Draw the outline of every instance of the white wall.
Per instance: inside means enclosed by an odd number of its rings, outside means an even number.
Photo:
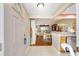
[[[18,12],[14,10],[13,7],[14,6],[16,5],[13,4],[5,4],[4,8],[5,6],[5,11],[4,9],[5,13],[5,17],[4,26],[5,31],[4,29],[5,36],[4,34],[5,46],[5,55],[13,55],[11,56],[16,55],[22,55],[20,56],[25,55],[27,54],[25,53],[27,48],[28,48],[30,40],[30,20],[28,19],[28,15],[25,15],[28,13],[24,12],[24,9],[22,14],[21,12],[21,15],[17,13]],[[27,36],[26,35],[27,39],[27,43],[28,44],[24,45],[24,36],[25,32]],[[17,7],[16,10],[18,10]]]
[[[1,2],[0,5],[0,48],[1,52],[0,50],[0,56],[3,55],[4,55],[4,6]]]
[[[67,24],[70,28],[73,24],[74,22],[76,25],[76,19],[62,19],[54,23],[61,24]]]
[[[76,35],[77,37],[76,42],[76,46],[79,47],[79,4],[76,4]]]
[[[45,25],[46,24],[50,25],[54,24],[55,20],[53,19],[37,19],[36,22],[37,25]]]
[[[32,32],[31,44],[35,44],[36,40],[36,20],[31,20],[31,24]]]
[[[60,33],[52,32],[52,46],[54,46],[59,52],[60,48]]]

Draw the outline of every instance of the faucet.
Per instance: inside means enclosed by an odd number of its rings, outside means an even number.
[[[75,54],[72,48],[69,44],[65,43],[62,43],[61,46],[65,51],[65,48],[68,48],[70,52],[71,57],[72,56],[75,56]]]

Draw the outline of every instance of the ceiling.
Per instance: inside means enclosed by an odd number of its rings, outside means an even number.
[[[24,5],[25,8],[27,10],[28,14],[29,14],[30,18],[50,18],[54,16],[57,16],[57,15],[62,13],[66,14],[67,12],[68,14],[75,14],[76,13],[76,10],[75,9],[77,9],[75,8],[75,4],[72,4],[72,6],[70,6],[71,4],[67,4],[67,3],[45,3],[43,8],[39,8],[37,7],[37,3],[24,3],[23,5]],[[70,6],[70,7],[69,7]]]
[[[76,5],[74,3],[73,5],[69,7],[63,12],[61,13],[66,14],[76,14]]]
[[[37,3],[26,3],[25,5],[24,3],[25,9],[26,7],[28,14],[29,12],[30,17],[39,17],[48,16],[46,17],[51,16],[52,16],[54,12],[61,4],[57,3],[51,4],[53,3],[49,3],[45,4],[47,3],[44,4],[44,8],[39,8],[37,7]]]

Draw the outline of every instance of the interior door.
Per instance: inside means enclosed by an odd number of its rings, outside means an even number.
[[[25,24],[19,19],[16,20],[15,18],[15,47],[16,45],[15,49],[16,48],[15,54],[18,55],[25,55],[25,52],[24,39],[25,28]]]
[[[27,35],[28,38],[26,39],[30,40],[30,38],[28,36],[30,36],[29,33],[29,28],[30,30],[29,26],[30,27],[29,23],[30,24],[28,20],[28,16],[26,16],[26,18],[21,17],[21,15],[17,13],[18,10],[17,9],[15,10],[11,7],[15,6],[15,4],[5,4],[4,8],[5,6],[5,14],[3,15],[5,15],[4,19],[5,17],[4,22],[4,37],[5,49],[5,53],[3,54],[7,55],[11,56],[9,55],[14,56],[22,55],[20,56],[24,55],[22,56],[27,55],[25,53],[27,45],[28,46],[30,45],[28,44],[24,44],[24,36],[25,32]],[[27,19],[27,23],[26,21]],[[17,10],[17,11],[16,12],[16,10]],[[24,20],[24,21],[23,22],[23,20]],[[26,29],[26,30],[25,31],[25,29]],[[28,29],[28,30],[27,31],[27,29]],[[28,43],[29,43],[29,42],[28,41]],[[27,33],[28,33],[28,34],[27,34]]]

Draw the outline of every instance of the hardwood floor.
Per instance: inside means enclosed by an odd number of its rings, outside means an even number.
[[[30,45],[33,46],[51,46],[52,44],[52,39],[48,39],[51,41],[49,42],[47,42],[43,40],[43,36],[41,34],[40,36],[38,35],[37,34],[36,43],[35,45]]]

